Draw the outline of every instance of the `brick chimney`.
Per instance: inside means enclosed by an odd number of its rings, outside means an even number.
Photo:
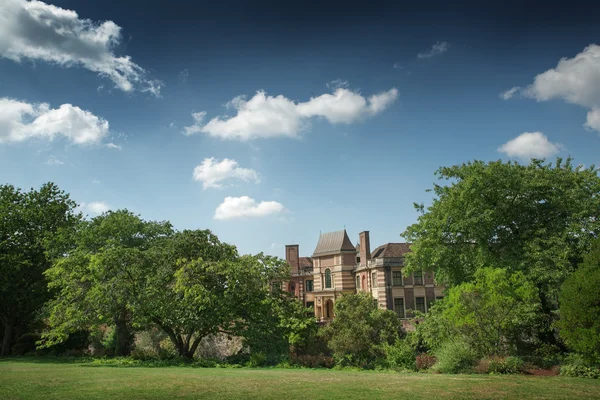
[[[369,232],[370,231],[364,231],[359,234],[359,240],[360,248],[359,252],[360,260],[360,266],[367,266],[367,261],[371,259],[371,258]]]
[[[296,275],[299,271],[299,245],[286,245],[286,260],[291,267],[291,272],[292,274],[296,273]]]

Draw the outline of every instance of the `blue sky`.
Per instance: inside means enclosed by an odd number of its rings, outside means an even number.
[[[600,164],[600,59],[598,9],[575,7],[560,11],[528,1],[484,6],[371,2],[371,8],[353,9],[346,3],[325,5],[237,2],[197,3],[174,1],[55,1],[48,3],[6,0],[0,4],[0,182],[30,189],[51,180],[70,193],[90,217],[106,209],[128,208],[146,219],[169,220],[179,229],[210,229],[245,253],[263,251],[283,257],[283,244],[299,243],[303,255],[311,255],[320,232],[346,228],[354,241],[361,230],[370,230],[372,246],[400,240],[399,234],[418,217],[412,202],[428,202],[436,168],[474,160],[514,159],[525,163],[531,157],[572,156],[577,164]]]

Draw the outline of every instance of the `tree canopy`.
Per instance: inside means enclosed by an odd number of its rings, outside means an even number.
[[[581,266],[577,271],[567,278],[561,289],[559,300],[560,308],[560,317],[556,324],[559,329],[560,335],[568,347],[595,361],[600,363],[600,240],[596,240],[591,252],[587,254]]]
[[[542,160],[534,160],[528,165],[498,161],[491,162],[475,161],[465,164],[440,168],[436,173],[439,179],[447,181],[446,185],[434,184],[432,204],[426,208],[422,205],[414,205],[422,213],[416,223],[407,228],[402,236],[412,244],[412,253],[407,256],[407,270],[435,269],[437,280],[453,286],[473,279],[477,270],[487,267],[506,269],[510,272],[520,271],[540,288],[542,297],[547,308],[556,308],[558,292],[561,284],[576,267],[590,247],[591,241],[600,234],[600,178],[594,166],[588,168],[574,167],[571,159],[548,164]]]
[[[24,330],[37,318],[36,314],[49,296],[47,285],[43,273],[51,264],[53,258],[61,254],[69,245],[67,238],[72,230],[77,226],[81,216],[75,212],[76,203],[65,193],[52,183],[46,183],[38,190],[32,189],[28,192],[24,192],[11,185],[0,185],[0,321],[4,327],[2,348],[0,355],[8,355],[13,339],[13,333],[18,329]]]

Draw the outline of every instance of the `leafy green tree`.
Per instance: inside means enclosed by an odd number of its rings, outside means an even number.
[[[4,328],[2,344],[0,355],[4,356],[9,354],[10,346],[14,342],[13,334],[18,328],[22,331],[30,327],[42,305],[50,298],[43,272],[51,266],[52,259],[65,250],[69,243],[65,239],[71,230],[75,229],[81,217],[75,211],[76,203],[65,193],[52,183],[46,183],[38,190],[32,189],[28,192],[24,192],[11,185],[0,185],[0,320]]]
[[[535,324],[540,307],[538,290],[520,271],[510,274],[506,269],[484,268],[476,271],[474,282],[466,282],[451,288],[444,300],[445,307],[440,308],[442,317],[454,331],[459,333],[476,350],[483,356],[496,355],[505,355],[515,352],[517,344],[522,337],[529,338],[527,334]]]
[[[69,334],[81,329],[88,329],[104,324],[115,325],[115,355],[125,355],[129,353],[132,337],[132,327],[142,319],[140,311],[140,296],[148,275],[152,271],[153,261],[149,256],[148,251],[154,241],[171,234],[172,230],[168,222],[148,222],[126,210],[110,211],[82,224],[81,228],[73,237],[75,246],[55,262],[45,273],[49,281],[48,287],[56,293],[56,297],[48,303],[50,330],[42,336],[46,347],[65,341]]]
[[[208,230],[184,230],[164,239],[156,241],[148,253],[153,266],[152,271],[148,273],[139,299],[140,311],[145,323],[158,325],[168,336],[181,357],[192,358],[202,338],[212,333],[216,333],[231,313],[229,305],[224,303],[222,295],[225,289],[227,270],[239,257],[235,246],[220,242],[218,238]],[[186,296],[186,291],[190,294],[192,289],[202,292],[202,296]],[[180,280],[186,282],[178,284],[178,275]],[[189,289],[182,286],[190,284]]]
[[[472,280],[477,270],[487,267],[507,269],[510,273],[520,271],[539,288],[545,317],[540,335],[543,340],[554,341],[554,335],[550,328],[552,312],[558,308],[558,293],[563,282],[582,260],[583,255],[589,251],[592,240],[600,234],[600,220],[597,213],[600,208],[600,178],[594,166],[585,169],[573,166],[571,158],[564,161],[559,159],[553,164],[545,164],[543,160],[534,160],[528,165],[499,161],[491,162],[475,161],[465,164],[441,168],[435,173],[440,180],[446,180],[446,184],[433,184],[433,203],[427,209],[422,205],[414,205],[423,215],[401,235],[412,244],[412,253],[406,257],[407,270],[434,269],[437,280],[448,285],[455,285]]]
[[[220,332],[244,337],[251,350],[268,353],[280,353],[289,349],[289,345],[296,343],[300,340],[298,333],[307,322],[295,313],[298,309],[295,303],[285,304],[284,293],[271,283],[285,281],[289,276],[289,267],[285,261],[275,257],[259,254],[255,256],[246,255],[237,258],[218,261],[206,261],[201,258],[180,262],[176,277],[175,291],[185,304],[182,314],[183,319],[178,322],[180,327],[187,327],[186,336],[193,341],[187,352],[189,341],[183,341],[183,356],[191,358],[197,345],[204,336]]]
[[[389,310],[379,309],[375,301],[370,294],[361,292],[356,294],[346,294],[336,300],[334,308],[335,317],[329,325],[323,330],[323,334],[328,340],[328,345],[334,354],[334,358],[342,365],[350,365],[362,367],[372,367],[385,358],[384,344],[392,345],[399,339],[400,329],[400,323],[395,313]]]
[[[600,362],[600,238],[595,243],[590,253],[585,256],[581,267],[566,280],[562,287],[559,299],[560,309],[560,317],[556,324],[559,329],[560,335],[568,347],[580,353],[592,361]]]

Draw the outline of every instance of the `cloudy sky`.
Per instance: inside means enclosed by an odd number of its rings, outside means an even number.
[[[30,189],[51,180],[70,193],[90,218],[109,209],[128,208],[146,219],[169,220],[178,228],[210,228],[223,240],[237,245],[243,253],[263,251],[282,256],[284,244],[299,243],[304,256],[312,254],[319,232],[346,228],[354,241],[359,231],[370,230],[372,245],[401,240],[399,234],[418,217],[412,202],[428,202],[436,168],[477,159],[487,160],[574,157],[576,163],[600,165],[600,9],[587,7],[552,8],[546,3],[526,2],[484,4],[369,2],[370,8],[353,8],[346,2],[337,4],[227,1],[205,2],[137,0],[53,1],[0,0],[0,182]]]

